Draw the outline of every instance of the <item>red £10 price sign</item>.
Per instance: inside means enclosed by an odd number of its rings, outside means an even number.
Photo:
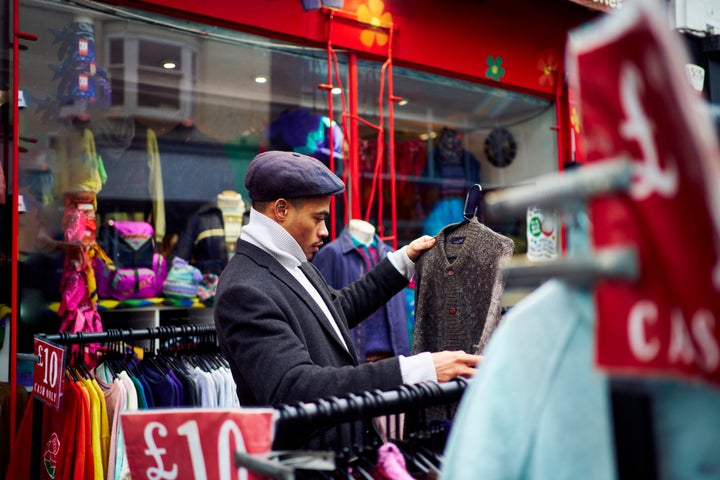
[[[34,342],[34,352],[39,358],[34,366],[33,377],[33,394],[44,403],[57,410],[60,408],[61,403],[62,381],[64,368],[65,352],[62,347],[42,339],[35,337]]]
[[[132,478],[158,480],[177,480],[187,478],[198,480],[241,480],[261,478],[243,468],[235,468],[233,455],[237,451],[250,454],[270,452],[274,430],[274,410],[265,408],[230,409],[180,408],[135,411],[121,413],[121,420],[128,461]]]

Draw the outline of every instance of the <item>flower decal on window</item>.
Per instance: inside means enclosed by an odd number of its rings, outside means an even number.
[[[544,87],[547,86],[554,87],[556,76],[559,69],[559,63],[556,55],[552,52],[547,52],[538,58],[538,69],[540,70],[541,74],[538,81],[540,85]]]
[[[500,57],[493,58],[493,56],[487,56],[487,63],[488,67],[486,71],[486,77],[494,79],[495,81],[499,81],[505,74],[505,70],[502,66],[502,58]]]
[[[388,27],[392,22],[392,15],[388,12],[383,13],[385,3],[381,0],[369,0],[367,5],[363,4],[359,5],[357,12],[358,21],[377,27]],[[384,46],[388,41],[388,35],[384,32],[371,28],[362,31],[360,35],[360,39],[363,45],[370,47],[376,42],[378,46]]]
[[[580,133],[580,120],[578,112],[576,108],[577,107],[572,107],[571,110],[570,114],[570,118],[571,128],[575,131],[576,135]]]

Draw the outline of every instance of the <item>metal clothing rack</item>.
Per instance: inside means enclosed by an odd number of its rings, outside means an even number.
[[[457,378],[445,383],[430,382],[402,385],[396,389],[387,391],[376,390],[324,398],[312,403],[300,403],[276,407],[276,428],[280,435],[285,428],[299,428],[303,429],[322,427],[421,410],[427,407],[449,404],[459,401],[469,382],[462,378]],[[234,460],[236,467],[243,467],[253,472],[278,480],[294,480],[302,478],[315,478],[322,473],[328,478],[332,471],[342,467],[349,457],[354,456],[356,452],[348,452],[347,446],[334,451],[316,450],[280,450],[262,454],[250,454],[242,452],[235,452]]]
[[[109,329],[102,332],[80,332],[72,334],[65,332],[54,334],[37,334],[42,339],[62,345],[72,345],[90,343],[101,343],[111,341],[115,341],[156,340],[171,338],[178,336],[215,334],[216,330],[214,325],[177,325],[173,326],[166,326],[152,327],[140,329]]]
[[[124,341],[132,343],[137,340],[158,340],[191,335],[210,335],[216,332],[214,325],[178,325],[174,326],[164,326],[139,329],[111,329],[101,332],[83,332],[71,333],[63,332],[55,334],[37,334],[38,338],[64,346],[120,341]],[[41,457],[42,443],[43,402],[35,397],[33,407],[31,451],[30,479],[40,478]]]
[[[401,386],[395,390],[385,391],[367,391],[360,394],[350,394],[340,397],[331,397],[312,403],[302,403],[290,405],[282,405],[277,410],[278,414],[277,423],[279,427],[305,425],[324,425],[344,422],[385,415],[390,415],[404,412],[411,408],[421,408],[446,404],[458,401],[464,392],[468,382],[460,377],[444,383],[426,382]]]
[[[490,219],[496,219],[523,216],[530,205],[567,212],[578,211],[585,208],[586,202],[594,197],[627,191],[632,181],[632,162],[627,159],[611,159],[585,165],[577,169],[539,176],[533,183],[484,193],[483,199],[485,216]],[[507,287],[519,287],[538,286],[549,278],[562,278],[578,284],[589,284],[601,278],[606,279],[612,278],[633,281],[639,278],[639,260],[635,248],[622,246],[597,250],[547,262],[528,262],[514,258],[500,269]]]

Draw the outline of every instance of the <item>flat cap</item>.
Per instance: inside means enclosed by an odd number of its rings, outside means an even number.
[[[328,195],[335,195],[343,192],[345,187],[340,178],[336,175],[319,160],[309,156],[293,152],[283,151],[266,151],[255,156],[249,166],[245,176],[245,185],[252,200],[257,201],[271,201],[280,198],[293,198]]]

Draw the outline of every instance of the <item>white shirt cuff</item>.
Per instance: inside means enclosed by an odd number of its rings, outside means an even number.
[[[415,263],[411,261],[406,252],[406,246],[404,246],[397,251],[389,252],[387,256],[390,261],[401,274],[406,277],[408,281],[412,280],[416,270]]]
[[[429,381],[437,382],[437,377],[433,360],[430,352],[425,352],[407,357],[402,355],[398,356],[401,370],[402,378],[404,384],[411,384]]]

